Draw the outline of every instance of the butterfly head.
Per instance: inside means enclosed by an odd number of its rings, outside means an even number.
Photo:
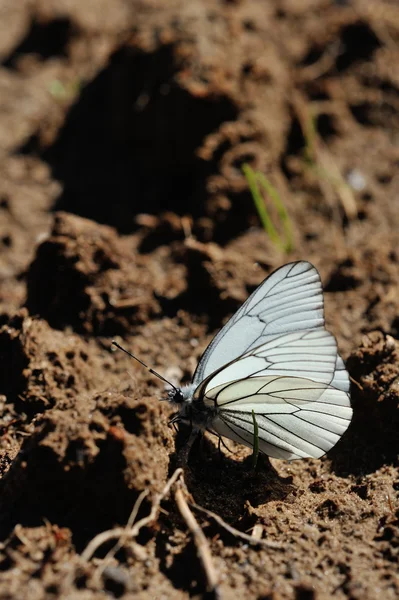
[[[191,403],[195,386],[191,384],[181,387],[174,387],[168,391],[167,399],[170,403],[175,404],[182,406],[182,405]]]
[[[167,399],[170,403],[177,404],[182,404],[184,401],[184,397],[181,388],[173,388],[167,391]]]

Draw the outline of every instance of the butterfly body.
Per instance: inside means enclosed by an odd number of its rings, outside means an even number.
[[[349,378],[337,349],[336,338],[324,328],[323,294],[319,275],[314,266],[307,262],[301,261],[283,266],[265,279],[210,343],[200,360],[191,384],[170,390],[167,398],[178,410],[172,421],[188,423],[195,433],[206,429],[252,448],[254,437],[254,415],[258,426],[259,450],[272,457],[288,459],[320,457],[333,447],[349,426],[352,416],[349,394]]]
[[[209,428],[217,413],[216,408],[206,406],[202,397],[195,397],[196,387],[193,383],[183,387],[170,390],[168,394],[168,400],[177,410],[171,422],[176,423],[180,422],[191,426],[196,431],[204,431]]]

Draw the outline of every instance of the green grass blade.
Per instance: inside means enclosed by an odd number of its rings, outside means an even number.
[[[275,206],[284,231],[285,242],[283,242],[283,249],[288,253],[294,249],[292,226],[288,213],[284,205],[278,192],[266,177],[262,173],[258,172],[257,175],[259,181],[274,203]]]
[[[264,202],[264,199],[259,189],[257,179],[257,174],[248,164],[244,164],[242,168],[245,176],[247,180],[252,197],[260,219],[262,226],[273,243],[281,248],[281,242],[280,237],[272,222]]]
[[[259,452],[259,441],[258,426],[255,415],[254,411],[252,409],[252,416],[254,428],[253,441],[252,467],[253,470],[255,470],[257,465],[258,458]]]
[[[278,192],[267,178],[258,171],[254,171],[248,164],[244,164],[242,169],[245,176],[256,208],[262,225],[273,244],[285,252],[291,252],[294,247],[291,223],[286,209],[282,201]],[[264,198],[258,185],[262,187],[275,206],[283,228],[285,241],[283,240],[274,225],[267,209]]]

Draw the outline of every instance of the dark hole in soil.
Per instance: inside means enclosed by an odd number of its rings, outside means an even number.
[[[2,63],[4,67],[13,69],[17,67],[18,58],[27,54],[34,54],[45,60],[52,57],[67,56],[67,47],[70,39],[74,32],[74,28],[70,20],[66,18],[59,18],[49,21],[39,21],[34,18],[31,23],[30,29],[25,37],[21,42]]]
[[[309,66],[313,64],[318,62],[326,51],[325,47],[318,44],[310,48],[310,49],[305,56],[300,62],[301,67],[302,66]]]
[[[243,65],[242,70],[243,75],[249,75],[252,71],[253,67],[253,63],[249,62]]]
[[[316,480],[316,481],[312,483],[309,485],[309,489],[314,493],[321,493],[325,491],[326,487],[324,482],[320,480]]]
[[[351,487],[351,491],[355,493],[362,499],[367,499],[368,493],[368,486],[366,485],[354,485]]]
[[[66,257],[61,245],[48,241],[39,246],[36,257],[29,269],[27,277],[27,305],[33,314],[45,315],[49,323],[60,323],[60,327],[75,321],[78,314],[87,310],[90,300],[85,291],[87,280],[74,266],[76,256]],[[61,304],[65,309],[60,322],[59,308]],[[51,285],[49,284],[48,273],[51,273]],[[47,291],[43,295],[43,289]]]
[[[366,23],[358,22],[344,27],[340,36],[340,51],[335,62],[335,66],[338,71],[344,71],[356,62],[370,60],[376,49],[380,46],[380,42],[372,30]],[[317,44],[312,47],[301,62],[301,66],[308,66],[317,63],[325,54],[329,52],[329,46]],[[334,39],[331,43],[335,43]]]
[[[336,61],[336,67],[338,71],[343,71],[347,69],[354,63],[358,61],[365,61],[370,60],[376,49],[380,46],[380,42],[370,27],[365,23],[361,22],[349,25],[342,30],[341,35],[341,40],[343,51],[338,57]]]
[[[182,215],[190,212],[195,216],[202,215],[207,175],[216,170],[214,162],[208,163],[197,156],[197,151],[206,136],[217,129],[223,122],[236,120],[238,109],[227,96],[200,96],[192,94],[179,84],[176,76],[180,67],[173,45],[165,45],[151,53],[145,53],[135,48],[124,46],[114,53],[105,69],[83,89],[77,103],[71,109],[56,142],[51,147],[42,148],[36,135],[19,149],[20,153],[37,154],[51,166],[55,178],[63,183],[63,191],[53,209],[67,211],[115,226],[123,233],[135,230],[134,216],[139,213],[159,213],[168,209]]]
[[[23,372],[27,368],[29,361],[23,350],[22,344],[19,338],[10,336],[8,332],[8,325],[2,331],[0,328],[0,395],[4,394],[9,402],[15,402],[25,389],[26,381]]]
[[[372,109],[372,105],[368,102],[364,102],[356,105],[350,105],[349,107],[352,114],[355,119],[359,124],[367,126],[372,124],[372,120],[370,114]]]
[[[292,120],[290,129],[287,136],[287,141],[286,150],[284,154],[289,155],[296,155],[300,153],[303,149],[306,143],[302,130],[301,126],[299,122],[295,117]]]
[[[139,435],[142,431],[143,427],[142,422],[139,415],[146,411],[144,406],[138,406],[136,409],[124,407],[122,407],[117,411],[122,420],[125,430],[135,435]]]
[[[82,589],[86,588],[87,580],[87,575],[85,574],[79,574],[77,578],[76,576],[75,582],[75,585],[77,589]]]
[[[333,501],[329,499],[327,499],[316,509],[316,513],[321,517],[324,518],[333,519],[337,517],[339,513],[339,510],[337,504]]]
[[[333,137],[337,134],[337,129],[335,125],[334,116],[329,114],[319,114],[316,120],[316,130],[323,140],[327,141]]]
[[[392,321],[391,326],[391,332],[390,332],[395,338],[399,338],[399,317],[397,317]]]
[[[361,199],[366,202],[370,202],[374,200],[374,199],[373,195],[369,192],[365,192],[361,195]]]
[[[304,586],[301,585],[295,589],[295,600],[314,600],[315,598],[315,592],[311,588]]]
[[[4,195],[0,196],[0,209],[9,210],[9,199],[7,195],[6,194],[2,194]]]
[[[280,8],[279,8],[275,11],[275,15],[277,19],[284,19],[287,17],[287,13],[284,9]]]
[[[287,179],[291,178],[292,174],[286,163],[288,157],[293,155],[297,156],[302,154],[305,147],[306,143],[302,130],[301,126],[297,118],[292,116],[291,124],[286,140],[286,146],[281,159],[281,167]]]
[[[329,281],[324,286],[325,291],[331,292],[344,291],[358,287],[361,283],[359,275],[356,272],[353,261],[351,259],[347,259],[340,262],[332,273],[331,273]]]
[[[317,85],[317,81],[313,82],[310,82],[308,86],[307,87],[307,94],[309,98],[309,102],[314,101],[327,101],[331,98],[328,94],[321,86]]]
[[[242,24],[245,30],[248,31],[254,32],[257,29],[255,21],[251,19],[245,19]]]
[[[380,184],[384,185],[388,185],[392,180],[393,175],[390,173],[384,173],[386,174],[381,174],[377,176],[377,180]]]
[[[12,237],[9,235],[5,235],[1,237],[1,242],[4,247],[8,248],[12,246]]]
[[[368,102],[365,102],[354,105],[349,105],[349,108],[353,116],[358,122],[360,124],[364,126],[384,126],[387,128],[396,129],[397,123],[397,111],[392,105],[386,102],[374,103]]]

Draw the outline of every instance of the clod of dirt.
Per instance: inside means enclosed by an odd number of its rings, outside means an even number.
[[[103,359],[94,356],[92,350],[84,340],[75,335],[52,330],[46,322],[29,316],[26,309],[22,309],[12,317],[2,316],[3,324],[0,328],[0,394],[4,394],[8,405],[13,405],[20,418],[24,414],[29,418],[56,405],[61,409],[68,407],[77,395],[104,385],[105,370],[101,368]]]
[[[69,325],[78,331],[94,334],[112,335],[119,334],[131,329],[132,325],[144,322],[159,311],[159,306],[153,295],[153,277],[140,257],[135,254],[134,244],[118,239],[113,228],[96,224],[88,220],[63,213],[58,213],[55,218],[51,235],[38,248],[36,257],[30,267],[27,278],[27,298],[26,305],[32,314],[38,314],[48,321],[52,327],[61,328]]]
[[[371,472],[388,463],[394,463],[397,459],[399,444],[399,345],[398,341],[388,335],[376,331],[364,336],[362,345],[348,358],[347,367],[354,381],[352,385],[352,403],[354,410],[353,421],[347,433],[341,441],[339,449],[341,455],[336,459],[340,462],[343,472],[358,474]],[[343,466],[345,456],[346,467]]]
[[[188,238],[184,244],[175,244],[172,251],[174,260],[183,263],[187,268],[187,291],[178,298],[179,307],[183,307],[199,314],[206,314],[211,329],[219,328],[226,314],[233,314],[247,298],[249,294],[256,288],[265,276],[264,271],[260,267],[272,264],[277,267],[279,255],[278,250],[274,249],[266,236],[261,235],[256,242],[252,239],[250,248],[244,235],[240,241],[230,244],[225,249],[213,243],[204,244],[192,238]]]
[[[364,401],[368,403],[377,401],[390,404],[392,408],[398,405],[399,401],[399,342],[389,335],[385,335],[381,332],[375,331],[363,337],[363,343],[348,359],[348,366],[354,379],[359,383],[362,388]]]
[[[16,522],[38,526],[44,514],[52,522],[72,530],[75,544],[86,543],[93,532],[126,522],[138,493],[146,489],[152,492],[161,490],[167,478],[170,453],[173,449],[172,435],[162,415],[164,409],[158,401],[142,401],[111,392],[94,395],[78,394],[68,409],[52,408],[36,421],[34,433],[25,439],[18,456],[1,482],[1,518],[0,526],[4,535]]]
[[[0,529],[3,539],[16,523],[37,527],[43,523],[43,514],[51,522],[72,531],[74,543],[81,547],[96,532],[127,520],[138,493],[147,489],[153,493],[161,490],[168,476],[169,457],[173,449],[172,433],[166,425],[168,408],[157,400],[137,399],[137,390],[131,390],[131,397],[111,391],[97,392],[120,380],[119,376],[110,374],[104,366],[113,359],[92,341],[88,342],[74,334],[52,330],[46,322],[29,316],[25,308],[12,317],[3,316],[0,331],[0,394],[2,410],[0,463],[2,472],[0,499],[1,509]]]

